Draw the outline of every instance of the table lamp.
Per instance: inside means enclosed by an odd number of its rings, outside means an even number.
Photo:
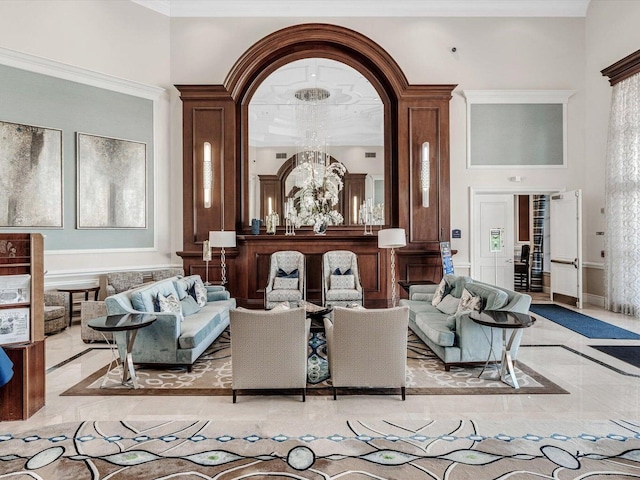
[[[403,247],[406,246],[405,229],[400,228],[381,229],[378,234],[378,248],[384,248],[391,249],[390,256],[391,254],[391,268],[392,302],[392,307],[396,307],[396,277],[395,254],[395,248]]]
[[[235,231],[209,231],[209,243],[212,248],[221,248],[221,271],[222,283],[223,287],[227,283],[226,274],[225,252],[225,248],[229,248],[236,247],[236,235]]]

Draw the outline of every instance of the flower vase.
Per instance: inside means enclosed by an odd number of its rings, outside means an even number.
[[[328,227],[326,221],[322,221],[314,223],[313,229],[315,234],[318,235],[325,235]]]

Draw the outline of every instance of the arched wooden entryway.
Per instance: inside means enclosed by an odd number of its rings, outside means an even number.
[[[337,245],[357,252],[366,265],[361,271],[371,280],[365,286],[367,303],[372,306],[387,304],[387,266],[373,238],[364,236],[361,228],[350,226],[332,228],[322,242],[304,239],[314,234],[304,228],[294,237],[286,237],[280,231],[267,242],[260,236],[251,236],[248,215],[248,105],[254,92],[264,79],[282,65],[304,58],[323,57],[347,64],[365,76],[378,92],[384,105],[385,205],[387,225],[405,228],[408,236],[407,248],[398,252],[399,280],[439,279],[442,273],[439,264],[439,242],[449,238],[449,102],[454,85],[410,85],[394,59],[379,45],[360,33],[340,26],[325,24],[301,24],[282,29],[258,41],[239,58],[222,85],[177,85],[183,102],[184,250],[177,253],[183,257],[187,272],[204,273],[201,245],[210,230],[235,230],[240,236],[237,251],[227,254],[231,283],[228,287],[241,304],[260,305],[270,252],[286,248],[304,251],[314,258]],[[205,209],[199,182],[202,177],[202,146],[206,140],[213,145],[214,197],[211,208]],[[430,207],[423,208],[420,184],[421,146],[425,141],[430,143]],[[234,269],[244,272],[242,280],[232,274]],[[214,261],[209,276],[217,278]],[[313,280],[308,280],[309,289],[313,291]]]

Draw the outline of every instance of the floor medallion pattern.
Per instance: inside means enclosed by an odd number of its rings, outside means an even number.
[[[137,422],[86,422],[56,425],[25,433],[14,433],[0,425],[0,478],[140,479],[145,480],[168,478],[231,479],[272,477],[297,479],[384,478],[445,480],[466,479],[541,479],[640,478],[640,423],[624,421],[580,422],[517,422],[499,423],[464,421],[417,421],[402,424],[377,420],[294,424],[195,421]]]

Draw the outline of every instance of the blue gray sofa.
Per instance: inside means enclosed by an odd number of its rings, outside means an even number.
[[[109,315],[132,313],[152,313],[158,317],[153,324],[138,331],[132,353],[134,363],[141,364],[184,365],[190,370],[193,363],[229,325],[229,310],[235,308],[236,302],[222,286],[206,286],[207,294],[206,304],[201,308],[189,294],[195,283],[202,281],[198,275],[184,277],[178,276],[163,280],[147,283],[142,286],[107,297],[105,303]],[[159,312],[157,306],[158,293],[164,296],[175,295],[180,301],[182,313]]]
[[[441,288],[445,294],[441,302],[435,307],[432,303],[439,285],[412,285],[409,290],[409,299],[402,299],[399,304],[410,308],[409,328],[444,362],[447,372],[452,365],[458,365],[484,363],[489,357],[491,341],[493,337],[493,358],[500,360],[502,345],[502,331],[479,325],[469,318],[469,310],[460,307],[460,300],[466,290],[466,301],[470,297],[481,310],[498,310],[528,313],[531,300],[529,295],[479,282],[465,276],[445,275]],[[516,359],[523,329],[519,329],[516,333],[511,351],[512,359]]]

